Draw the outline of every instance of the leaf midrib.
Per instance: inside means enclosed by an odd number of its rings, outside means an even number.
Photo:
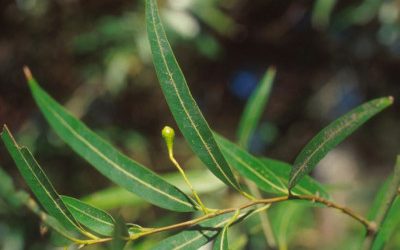
[[[204,140],[202,136],[198,130],[196,125],[193,121],[192,118],[185,105],[176,86],[176,84],[171,71],[166,60],[164,52],[160,42],[160,39],[156,25],[156,22],[154,6],[152,6],[151,11],[151,15],[153,23],[154,33],[155,34],[157,39],[156,39],[160,52],[161,57],[167,70],[168,76],[170,77],[170,81],[178,98],[179,102],[183,109],[191,125],[200,139],[202,143],[209,155],[210,155],[213,162],[217,167],[219,171],[225,178],[233,187],[238,188],[237,185],[231,182],[230,178],[228,178],[215,158],[210,149],[209,146]],[[154,2],[151,0],[151,5],[154,5]]]
[[[326,137],[328,138],[316,148],[308,157],[304,159],[302,164],[300,165],[298,169],[294,174],[290,181],[291,182],[293,182],[300,172],[302,172],[307,165],[307,164],[314,155],[323,147],[334,137],[343,130],[352,125],[352,124],[356,119],[357,121],[357,117],[350,117],[350,121],[349,119],[343,126],[340,127],[339,126],[337,130],[333,130],[333,133],[331,133]],[[367,110],[363,112],[358,115],[362,117],[363,117],[365,113],[368,113]]]
[[[70,207],[75,210],[87,216],[88,217],[93,219],[99,222],[112,226],[114,226],[114,224],[110,223],[107,221],[103,220],[88,213],[81,209],[80,209],[77,207],[69,203],[68,202],[67,206]]]
[[[84,138],[74,131],[72,127],[66,122],[64,120],[58,113],[51,108],[51,105],[47,105],[49,111],[52,112],[55,117],[74,135],[82,142],[90,148],[93,152],[97,154],[103,159],[116,169],[118,170],[127,176],[130,177],[145,186],[153,190],[158,193],[162,194],[163,196],[167,197],[172,200],[176,201],[189,207],[192,208],[191,204],[176,198],[166,193],[159,189],[157,189],[145,182],[144,182],[121,167],[110,159],[108,158],[89,142]],[[43,98],[41,98],[43,102],[47,103],[48,104]]]
[[[181,249],[187,245],[190,244],[195,241],[204,236],[205,235],[201,234],[200,235],[193,238],[192,240],[185,242],[185,244],[180,245],[174,248],[173,249],[173,250],[177,250]],[[215,225],[215,227],[220,227],[225,224],[229,222],[230,220],[230,218],[227,218],[227,219]],[[241,217],[244,215],[240,216]]]
[[[76,227],[79,231],[81,230],[76,224],[64,211],[59,205],[53,198],[45,186],[40,179],[36,174],[34,170],[30,167],[30,165],[21,152],[21,157],[28,167],[33,176],[37,181],[43,189],[50,199],[54,204],[70,223]],[[17,150],[21,150],[25,148],[24,147],[20,148],[19,146],[15,145]],[[25,149],[27,150],[26,147]]]
[[[228,150],[226,150],[227,154],[228,154],[239,162],[250,171],[258,177],[266,182],[272,187],[279,191],[284,192],[282,193],[287,193],[287,190],[283,188],[281,188],[270,182],[270,180],[266,179],[260,174],[252,168],[245,162],[241,160],[242,159],[236,156],[236,155],[232,153]],[[269,171],[271,176],[273,176],[284,186],[280,178],[275,175],[272,171],[268,170],[266,171]]]

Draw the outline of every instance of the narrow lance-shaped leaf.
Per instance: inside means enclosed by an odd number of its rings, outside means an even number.
[[[250,97],[246,105],[241,118],[239,124],[237,135],[239,143],[242,147],[247,148],[251,137],[256,129],[267,102],[269,98],[273,82],[275,77],[276,71],[274,67],[270,67],[265,74],[263,78],[253,93]]]
[[[287,193],[286,187],[282,180],[272,171],[268,168],[264,167],[264,164],[257,158],[253,156],[246,151],[242,149],[238,146],[219,135],[215,133],[215,137],[218,143],[221,148],[223,153],[230,164],[233,167],[242,175],[256,183],[259,188],[267,192],[272,193],[283,194]]]
[[[161,241],[158,245],[153,248],[153,250],[161,250],[165,249],[174,250],[188,250],[197,249],[214,239],[222,229],[231,219],[234,213],[227,213],[204,221],[195,226],[181,232],[166,239]],[[243,211],[239,214],[237,222],[252,214],[250,210],[246,212]]]
[[[228,236],[228,225],[224,226],[220,233],[218,235],[214,243],[213,250],[227,250],[229,249]]]
[[[193,201],[181,191],[174,186],[168,183],[155,173],[121,153],[110,144],[101,138],[80,121],[68,112],[42,89],[28,71],[27,76],[31,90],[35,100],[48,122],[57,133],[73,150],[90,163],[100,172],[108,178],[117,184],[136,194],[145,200],[158,206],[175,211],[183,212],[194,211],[195,209]]]
[[[165,97],[171,111],[181,131],[193,150],[209,169],[220,179],[228,185],[238,190],[240,189],[239,185],[218,146],[206,121],[191,94],[183,74],[176,60],[170,45],[168,41],[159,16],[157,5],[155,0],[146,0],[146,19],[148,35],[152,52],[154,65]]]
[[[372,117],[393,103],[393,97],[386,97],[384,98],[379,98],[363,104],[352,110],[333,122],[317,134],[302,150],[296,159],[289,180],[289,190],[291,190],[303,176],[309,173],[328,152],[356,130],[360,126]]]
[[[398,190],[400,187],[400,154],[397,159],[393,175],[389,177],[387,181],[383,185],[380,189],[372,206],[369,214],[368,219],[375,222],[377,224],[378,230],[374,237],[368,236],[367,237],[364,243],[373,247],[370,249],[377,250],[382,249],[389,240],[393,234],[396,228],[400,227],[400,217],[399,213],[400,209],[400,198],[398,194]],[[364,231],[364,237],[366,234],[365,229]]]
[[[114,229],[115,220],[106,212],[74,198],[66,196],[61,196],[62,200],[66,205],[69,210],[77,221],[91,230],[96,233],[106,236],[112,236]]]
[[[61,199],[41,168],[27,148],[19,147],[12,135],[6,126],[4,126],[1,137],[8,151],[12,157],[24,179],[43,207],[49,214],[51,216],[58,220],[62,226],[69,230],[77,233],[81,231],[78,224]]]

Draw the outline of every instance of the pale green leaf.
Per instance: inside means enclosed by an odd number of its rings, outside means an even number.
[[[1,137],[8,151],[12,157],[24,179],[43,207],[49,214],[51,216],[58,220],[60,224],[68,230],[76,232],[80,232],[81,231],[76,221],[72,215],[68,210],[58,194],[37,162],[27,148],[19,147],[12,135],[6,126],[4,126]]]
[[[108,178],[117,184],[136,194],[145,200],[158,206],[175,211],[186,212],[195,210],[193,201],[181,191],[174,186],[168,183],[155,173],[138,163],[130,159],[116,149],[110,144],[91,131],[88,127],[68,112],[42,89],[33,78],[28,81],[35,100],[48,122],[57,133],[73,150],[90,163],[100,172]]]
[[[364,123],[378,113],[393,103],[393,97],[384,97],[386,98],[381,98],[370,101],[359,106],[336,120],[321,131],[304,147],[297,157],[290,175],[289,184],[289,191],[293,188],[303,176],[311,172],[312,170],[327,153],[351,134]]]
[[[77,199],[71,197],[65,196],[61,196],[62,200],[65,204],[76,220],[84,226],[85,226],[94,232],[106,236],[112,236],[114,229],[115,220],[109,214],[104,211],[92,206]]]
[[[263,78],[259,84],[250,97],[246,105],[239,123],[237,134],[239,145],[245,148],[247,148],[251,137],[256,129],[267,102],[269,98],[273,82],[275,77],[276,71],[274,67],[270,67],[265,74]]]
[[[276,204],[269,210],[269,215],[272,227],[279,249],[292,249],[288,247],[292,239],[300,229],[304,229],[306,221],[310,221],[312,218],[311,212],[309,207],[303,203],[298,201],[289,201],[284,203]]]
[[[157,5],[155,0],[146,0],[146,17],[147,29],[155,67],[160,84],[167,102],[172,113],[182,133],[193,150],[208,168],[220,179],[228,185],[240,191],[239,185],[221,152],[206,121],[191,94],[183,74],[176,60],[167,38],[159,16]]]
[[[229,249],[228,238],[228,225],[224,226],[220,233],[218,235],[215,241],[213,246],[213,250],[227,250]]]
[[[123,206],[133,206],[138,207],[143,205],[144,200],[123,188],[117,187],[111,187],[96,192],[83,198],[83,201],[99,208],[107,210]],[[227,186],[206,169],[196,169],[190,170],[190,169],[185,173],[198,194],[204,194],[217,191],[227,187]],[[191,194],[191,191],[179,172],[175,172],[162,175],[162,178],[168,182],[176,186],[187,194]],[[207,182],[203,181],[207,179]]]

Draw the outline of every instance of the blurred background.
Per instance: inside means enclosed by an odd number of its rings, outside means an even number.
[[[277,74],[269,103],[250,146],[252,153],[291,162],[308,140],[331,121],[357,105],[374,98],[391,95],[397,98],[400,94],[400,0],[366,0],[348,1],[326,0],[309,1],[235,0],[159,0],[159,6],[168,36],[194,96],[211,127],[233,140],[239,119],[246,101],[269,66],[276,66]],[[80,197],[115,214],[121,214],[128,221],[147,226],[165,225],[186,218],[151,206],[115,187],[88,164],[73,153],[47,125],[31,97],[22,73],[22,65],[28,65],[37,79],[48,92],[89,126],[134,159],[173,180],[173,168],[169,162],[160,131],[164,125],[176,126],[165,102],[153,68],[144,19],[144,0],[106,0],[22,0],[8,1],[0,1],[0,124],[7,124],[19,142],[31,149],[60,193]],[[316,178],[327,185],[337,201],[353,207],[358,211],[366,214],[379,185],[389,175],[400,148],[400,106],[397,100],[393,106],[369,122],[327,156],[313,174]],[[352,240],[351,235],[361,229],[358,225],[336,211],[320,209],[307,213],[296,208],[292,212],[308,222],[294,234],[288,232],[289,245],[295,249],[339,249]],[[49,237],[40,235],[39,220],[24,209],[16,210],[0,201],[0,249],[37,249],[50,248]],[[204,182],[205,169],[192,153],[179,133],[175,145],[176,157],[193,173],[193,179],[209,204],[222,207],[235,202],[236,197],[211,177]],[[233,230],[233,249],[265,249],[265,240],[254,216],[255,221],[249,221],[249,230],[238,228]],[[13,162],[1,144],[0,149],[0,165],[13,177],[17,187],[27,189]],[[138,242],[135,249],[147,249],[166,234]],[[400,237],[395,237],[389,249],[397,249]]]

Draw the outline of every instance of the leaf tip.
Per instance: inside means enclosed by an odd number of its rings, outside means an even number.
[[[389,103],[392,104],[393,104],[394,100],[394,97],[392,96],[388,96]]]
[[[24,67],[23,65],[23,71],[27,81],[29,82],[33,80],[33,77],[31,71],[29,67],[25,65]]]

